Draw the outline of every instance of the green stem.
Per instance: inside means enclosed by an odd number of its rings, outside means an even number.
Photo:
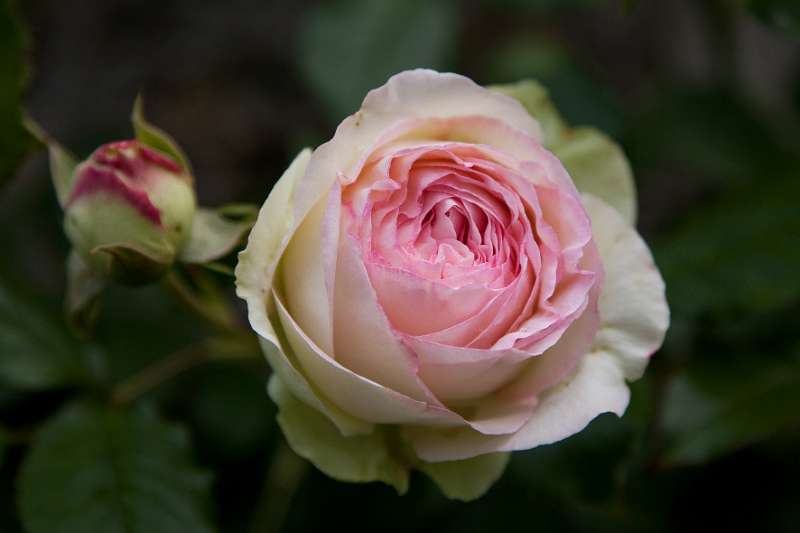
[[[294,497],[309,469],[309,463],[294,453],[285,442],[281,441],[274,453],[272,460],[267,471],[259,502],[249,530],[252,533],[279,533],[283,527]]]
[[[191,311],[204,320],[210,323],[215,327],[224,333],[236,335],[241,335],[242,330],[231,313],[227,312],[220,312],[220,309],[214,307],[203,301],[181,277],[176,271],[170,271],[165,275],[164,280],[165,284],[182,303]]]
[[[118,385],[112,391],[111,400],[114,405],[126,405],[144,393],[153,389],[165,381],[185,371],[195,367],[209,360],[206,342],[200,342],[175,352],[147,367]]]

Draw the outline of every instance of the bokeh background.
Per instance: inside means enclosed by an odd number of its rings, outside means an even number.
[[[622,144],[635,170],[640,204],[639,225],[666,279],[673,320],[663,349],[654,355],[645,378],[633,385],[632,403],[623,419],[602,415],[584,432],[563,442],[515,454],[506,475],[484,498],[469,504],[447,501],[423,475],[414,475],[408,496],[399,497],[388,486],[340,484],[310,468],[293,487],[294,473],[269,469],[282,440],[264,385],[268,370],[260,360],[199,366],[142,397],[136,408],[158,412],[170,424],[184,427],[186,460],[208,480],[197,492],[201,517],[221,532],[256,533],[274,527],[276,509],[287,508],[283,531],[538,531],[797,531],[800,526],[800,151],[800,5],[795,0],[643,0],[639,2],[588,0],[353,0],[347,1],[27,0],[0,21],[0,144],[0,532],[24,531],[18,511],[30,494],[17,497],[17,478],[41,427],[58,408],[80,395],[95,394],[202,335],[205,329],[158,289],[114,289],[106,295],[95,341],[75,342],[61,320],[67,247],[43,152],[33,152],[17,164],[30,145],[13,121],[19,94],[28,113],[53,136],[83,156],[102,142],[131,136],[128,116],[136,93],[143,90],[148,117],[176,137],[193,161],[201,205],[240,201],[261,203],[296,151],[329,139],[338,121],[355,110],[366,91],[401,69],[425,66],[462,73],[485,85],[534,78],[546,85],[562,113],[573,124],[598,126]],[[67,458],[39,479],[42,484],[69,466]],[[62,509],[40,508],[37,512],[58,514]]]

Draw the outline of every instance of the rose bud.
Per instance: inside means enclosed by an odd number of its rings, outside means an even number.
[[[90,157],[75,168],[64,206],[65,214],[64,224],[66,233],[76,251],[95,272],[127,284],[140,284],[157,278],[171,265],[189,236],[196,209],[196,202],[192,176],[174,159],[136,140],[128,140],[105,144],[98,148]]]
[[[669,320],[664,284],[648,248],[635,229],[635,193],[630,168],[618,146],[593,128],[568,128],[536,84],[489,90],[459,75],[417,70],[400,73],[367,95],[359,111],[342,122],[330,142],[300,154],[270,192],[237,265],[237,292],[248,304],[249,320],[274,371],[268,391],[279,407],[278,421],[292,449],[334,478],[351,481],[384,481],[405,492],[410,468],[420,470],[435,480],[450,498],[471,499],[480,496],[501,475],[510,453],[556,442],[583,430],[594,418],[607,411],[622,416],[631,398],[627,382],[641,378],[651,356],[661,345]]]

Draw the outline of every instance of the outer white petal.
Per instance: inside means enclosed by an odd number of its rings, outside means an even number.
[[[259,212],[258,218],[249,235],[247,246],[239,255],[236,270],[236,294],[247,302],[249,321],[256,333],[277,345],[278,341],[268,317],[274,310],[271,300],[271,290],[278,263],[293,233],[295,226],[293,218],[292,201],[295,185],[305,172],[311,157],[311,151],[305,148],[293,161],[275,185]]]
[[[344,434],[365,433],[371,431],[371,424],[358,420],[343,412],[320,397],[312,388],[293,362],[289,348],[279,337],[269,318],[274,311],[271,288],[279,259],[291,235],[289,231],[292,226],[291,198],[296,181],[303,173],[312,153],[306,149],[299,154],[274,187],[260,211],[258,219],[250,234],[246,249],[240,253],[236,273],[236,294],[247,302],[249,322],[259,336],[266,356],[273,370],[296,397],[328,416]]]
[[[453,73],[440,73],[430,70],[419,69],[402,72],[391,77],[384,86],[370,91],[364,101],[360,110],[343,121],[330,141],[315,150],[305,175],[298,185],[294,205],[294,219],[300,221],[329,189],[339,173],[346,175],[359,165],[364,154],[383,133],[398,122],[413,118],[445,118],[469,115],[480,116],[497,119],[540,140],[542,136],[538,122],[528,114],[518,101],[510,97],[492,92],[478,85],[468,78]]]
[[[625,382],[621,367],[616,357],[606,352],[595,352],[584,357],[574,376],[563,384],[542,395],[540,403],[527,423],[515,434],[503,436],[487,436],[468,429],[444,431],[426,428],[409,428],[408,433],[416,452],[422,460],[434,462],[464,459],[491,452],[522,450],[559,441],[584,429],[590,421],[602,413],[612,412],[621,417],[629,401],[629,390]]]
[[[609,351],[622,363],[626,379],[637,380],[642,375],[651,355],[661,346],[669,323],[669,311],[665,296],[665,285],[646,244],[632,227],[627,224],[616,210],[601,200],[590,195],[584,195],[583,202],[592,221],[594,237],[606,271],[606,279],[599,301],[601,325],[593,349]]]

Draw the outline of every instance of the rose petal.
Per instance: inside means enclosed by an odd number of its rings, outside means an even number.
[[[661,346],[669,321],[669,311],[665,297],[664,283],[647,246],[635,230],[625,222],[619,213],[603,201],[589,195],[584,195],[583,200],[593,224],[595,237],[606,271],[606,279],[599,302],[601,325],[595,341],[595,349],[602,349],[618,357],[624,368],[626,378],[632,381],[641,377],[652,353]]]

